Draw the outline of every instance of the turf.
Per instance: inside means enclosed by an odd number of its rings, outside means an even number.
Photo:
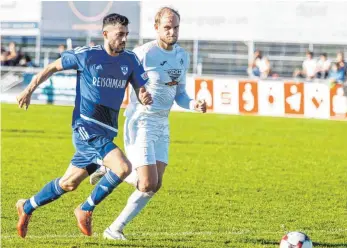
[[[170,115],[171,129],[170,164],[165,174],[163,188],[140,215],[126,228],[125,233],[130,240],[126,242],[104,241],[100,235],[119,213],[133,189],[130,185],[123,184],[96,208],[94,215],[94,237],[83,237],[77,228],[72,209],[87,198],[92,189],[87,180],[75,191],[64,196],[57,201],[34,212],[27,239],[23,240],[16,235],[17,215],[14,206],[18,198],[27,198],[36,193],[46,182],[63,174],[73,154],[70,124],[72,107],[32,105],[26,113],[13,105],[2,104],[2,112],[1,217],[2,247],[149,247],[278,247],[279,240],[287,231],[300,230],[308,234],[317,247],[347,247],[347,216],[346,212],[347,190],[347,155],[346,122],[308,119],[293,119],[249,116],[203,115],[188,113],[174,113]],[[115,141],[122,148],[122,131]]]

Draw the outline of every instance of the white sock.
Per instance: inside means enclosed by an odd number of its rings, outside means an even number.
[[[107,173],[110,169],[108,167],[101,165],[103,166],[100,166],[99,170],[105,172],[103,173]]]
[[[127,204],[123,210],[117,218],[109,227],[112,231],[122,231],[125,226],[135,217],[139,214],[139,213],[146,205],[153,196],[155,192],[142,192],[137,189],[136,189],[128,199]]]

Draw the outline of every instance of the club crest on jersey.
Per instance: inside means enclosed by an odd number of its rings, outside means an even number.
[[[184,62],[182,58],[180,59],[180,63],[182,66]]]
[[[124,65],[122,67],[121,65],[121,70],[124,76],[128,73],[128,66]]]

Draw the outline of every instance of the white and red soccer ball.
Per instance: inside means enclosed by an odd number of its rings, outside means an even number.
[[[283,236],[283,237],[280,244],[280,248],[313,248],[313,246],[312,242],[309,237],[305,234],[301,232],[290,232]]]

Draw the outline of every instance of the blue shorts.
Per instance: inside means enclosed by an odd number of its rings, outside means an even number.
[[[71,161],[71,164],[77,167],[81,168],[85,168],[92,164],[102,165],[102,162],[105,156],[111,151],[117,147],[110,138],[100,135],[90,137],[83,126],[77,126],[73,131],[73,143],[76,151]]]

